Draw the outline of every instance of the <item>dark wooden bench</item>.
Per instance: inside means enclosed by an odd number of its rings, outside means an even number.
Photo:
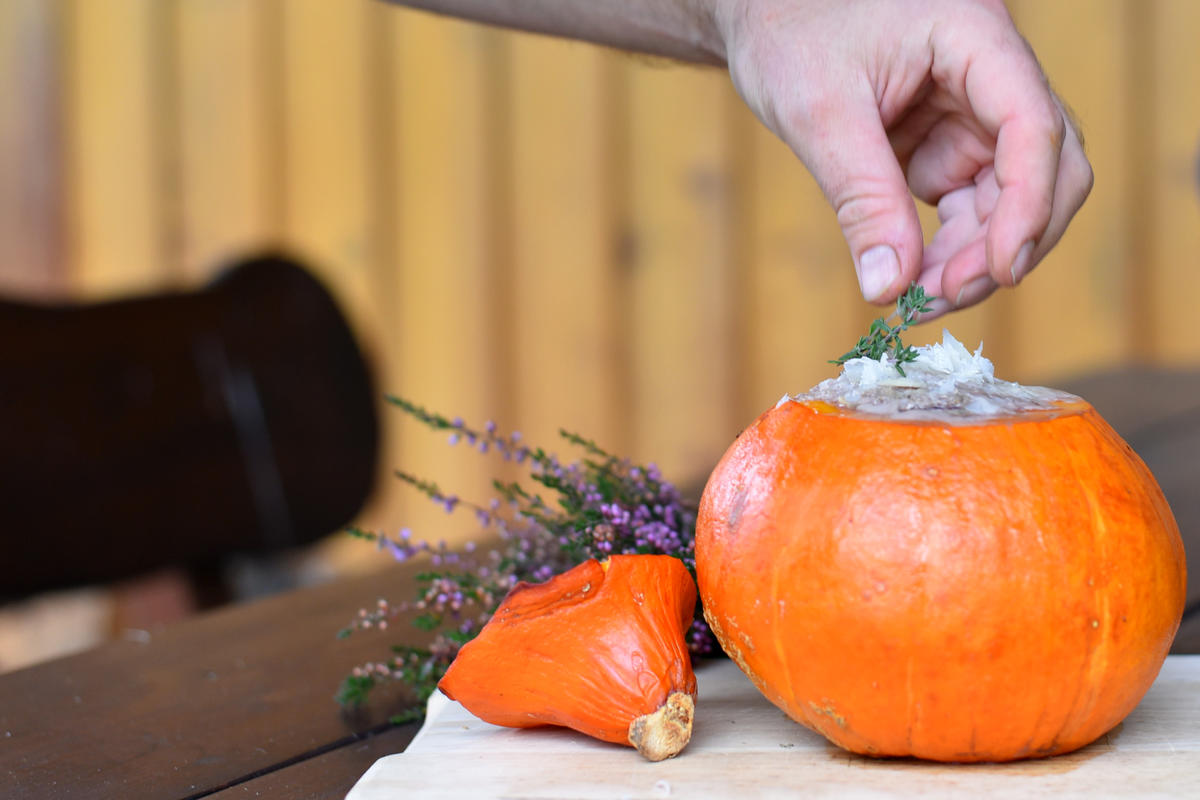
[[[0,599],[13,599],[56,588],[114,581],[163,567],[179,566],[210,575],[230,554],[275,552],[323,538],[356,515],[374,483],[378,447],[377,402],[369,371],[348,324],[329,292],[297,261],[270,254],[237,262],[205,288],[82,305],[38,305],[0,300],[0,511],[4,525]]]

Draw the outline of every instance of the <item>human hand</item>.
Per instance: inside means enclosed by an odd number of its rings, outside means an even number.
[[[1076,129],[1000,0],[737,0],[714,8],[733,82],[750,107],[802,159],[833,206],[850,249],[865,299],[889,304],[914,280],[939,299],[927,318],[979,302],[1000,286],[1015,286],[1057,242],[1092,188],[1093,175]],[[912,195],[937,207],[940,227],[926,248]]]

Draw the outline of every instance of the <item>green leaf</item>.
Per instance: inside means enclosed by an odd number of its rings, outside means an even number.
[[[895,326],[890,326],[886,318],[878,318],[871,323],[868,336],[860,337],[856,347],[829,363],[840,365],[854,358],[867,358],[878,359],[890,351],[895,361],[896,369],[901,375],[905,374],[901,364],[915,360],[917,355],[914,348],[904,346],[899,335],[915,323],[920,314],[929,312],[931,299],[923,288],[914,283],[897,300],[894,316],[899,318]]]
[[[377,684],[372,676],[357,676],[351,675],[344,679],[335,696],[336,701],[344,706],[357,707],[365,702],[370,691]]]
[[[435,630],[440,625],[440,620],[436,615],[428,614],[424,614],[416,617],[412,623],[420,630],[428,632]]]
[[[425,716],[425,706],[418,704],[409,707],[398,713],[389,717],[389,723],[396,725],[402,725],[414,722],[419,722],[423,720]]]

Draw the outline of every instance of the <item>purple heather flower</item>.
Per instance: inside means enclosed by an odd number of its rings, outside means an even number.
[[[486,422],[481,433],[470,429],[459,417],[449,423],[451,445],[465,441],[482,453],[494,446],[506,460],[529,464],[532,479],[559,493],[559,498],[579,507],[579,514],[568,513],[550,496],[544,502],[536,494],[491,497],[485,505],[468,504],[481,528],[496,530],[501,543],[479,556],[474,541],[452,551],[444,542],[411,542],[411,530],[403,528],[395,541],[378,534],[376,543],[401,562],[425,551],[440,573],[425,582],[415,601],[398,606],[382,606],[352,623],[352,627],[383,627],[389,618],[408,608],[425,609],[445,619],[446,630],[468,638],[488,619],[498,599],[520,580],[545,581],[586,557],[605,557],[611,553],[658,552],[673,555],[694,571],[694,513],[671,483],[664,482],[656,465],[640,468],[627,460],[603,459],[562,464],[554,455],[534,455],[534,450],[521,444],[521,433],[499,436],[495,422]],[[459,644],[440,633],[427,652],[406,654],[404,670],[416,669],[422,680],[444,668],[457,651]],[[716,652],[716,643],[706,625],[697,619],[686,635],[690,651],[697,654]],[[429,484],[411,481],[450,513],[461,503],[455,495],[443,496]],[[391,677],[402,677],[400,660],[386,672]],[[366,665],[371,673],[379,670],[375,665]]]
[[[387,547],[396,561],[402,562],[408,559],[411,554],[407,548],[402,547],[398,544],[389,540],[381,540],[385,542]]]

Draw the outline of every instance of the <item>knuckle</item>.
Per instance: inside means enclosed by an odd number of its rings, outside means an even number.
[[[1067,129],[1065,119],[1051,99],[1047,98],[1045,106],[1041,113],[1047,117],[1047,127],[1052,145],[1056,151],[1061,151],[1066,138]]]
[[[897,212],[896,191],[887,182],[877,179],[860,177],[829,188],[831,202],[835,209],[839,225],[849,233],[860,229],[876,221],[888,218]]]
[[[1079,181],[1081,188],[1081,201],[1089,196],[1094,186],[1094,171],[1089,161],[1085,158],[1081,159],[1080,172],[1081,172]]]

